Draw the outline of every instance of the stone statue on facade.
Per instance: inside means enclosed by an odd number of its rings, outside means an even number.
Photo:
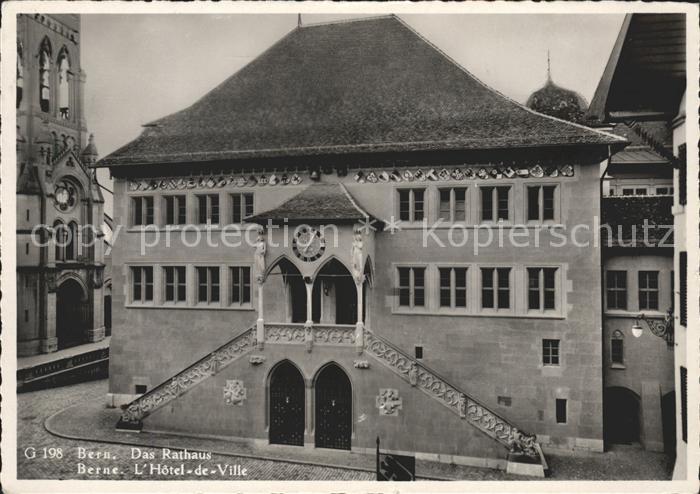
[[[258,234],[255,246],[255,261],[256,279],[259,284],[262,284],[264,280],[266,267],[265,259],[267,246],[264,232],[261,228],[258,232]]]
[[[457,406],[460,417],[460,418],[465,419],[467,416],[467,398],[465,394],[464,393],[460,393],[458,400]]]
[[[418,366],[416,362],[413,362],[409,371],[408,376],[411,386],[415,386],[417,385],[418,375]]]
[[[536,436],[524,433],[513,426],[508,442],[509,444],[510,453],[515,454],[522,454],[533,457],[539,456],[538,455],[535,445]]]
[[[360,284],[363,282],[364,272],[363,258],[364,242],[361,228],[356,227],[354,230],[354,234],[351,252],[351,263],[352,275],[356,284]]]

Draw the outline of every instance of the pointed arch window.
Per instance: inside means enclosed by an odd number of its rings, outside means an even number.
[[[16,102],[16,106],[18,109],[22,100],[23,92],[24,67],[23,54],[23,49],[22,45],[18,40],[17,49],[17,61],[16,74],[17,84]]]
[[[70,78],[71,74],[70,69],[70,62],[67,51],[64,46],[59,55],[57,64],[58,66],[58,96],[59,116],[63,119],[69,119],[70,115]]]
[[[68,238],[66,244],[65,250],[66,260],[77,260],[78,251],[78,239],[79,231],[78,226],[76,222],[71,222],[68,226],[68,232],[67,230]]]
[[[55,252],[55,261],[65,261],[66,245],[68,236],[68,232],[67,228],[64,223],[59,220],[54,223]]]
[[[52,55],[51,46],[48,38],[44,38],[40,48],[39,61],[39,94],[41,111],[48,113],[50,111],[51,89],[50,81],[51,57]]]

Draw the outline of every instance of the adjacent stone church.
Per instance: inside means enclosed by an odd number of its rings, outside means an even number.
[[[540,446],[603,450],[601,254],[594,242],[600,213],[600,164],[627,143],[620,137],[536,113],[489,88],[395,16],[299,27],[190,107],[146,125],[142,135],[96,164],[110,169],[114,179],[114,221],[127,226],[113,248],[114,329],[111,346],[109,401],[125,408],[118,428],[249,439],[260,442],[373,453],[377,434],[385,449],[445,461],[507,469],[520,456],[542,466]]]
[[[80,66],[80,21],[78,15],[20,14],[17,20],[17,203],[17,352],[19,357],[45,353],[103,339],[105,335],[105,269],[102,228],[104,199],[91,165],[97,160],[97,151],[91,135],[88,139],[83,102],[85,75]]]

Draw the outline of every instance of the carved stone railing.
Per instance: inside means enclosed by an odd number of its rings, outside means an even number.
[[[356,337],[356,329],[354,325],[340,325],[314,324],[307,327],[303,324],[295,323],[265,323],[265,343],[275,343],[294,344],[331,345],[354,346]]]
[[[535,435],[522,432],[506,420],[471,397],[426,366],[417,362],[402,350],[368,330],[365,330],[365,351],[410,383],[448,408],[453,412],[505,446],[513,453],[524,454],[531,457],[539,459],[539,454]]]
[[[254,328],[250,328],[183,370],[133,401],[127,405],[117,425],[118,429],[140,430],[143,419],[159,408],[177,398],[195,386],[221,370],[255,348],[255,335]]]

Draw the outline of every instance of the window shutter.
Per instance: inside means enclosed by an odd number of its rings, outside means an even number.
[[[679,258],[679,274],[680,302],[679,300],[680,308],[680,324],[687,327],[687,252],[681,251]]]

